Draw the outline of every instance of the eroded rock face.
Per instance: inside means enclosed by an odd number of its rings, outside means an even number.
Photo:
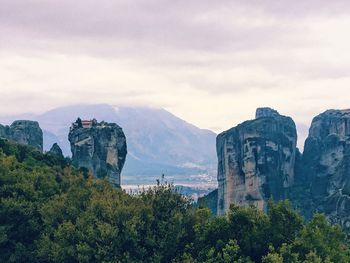
[[[43,149],[43,133],[40,127],[38,122],[34,121],[24,120],[18,120],[13,122],[10,126],[6,126],[0,125],[0,137],[15,141],[16,142],[21,144],[30,145],[42,151]]]
[[[218,170],[218,214],[224,214],[232,203],[242,206],[247,205],[254,205],[261,209],[265,209],[267,199],[272,197],[276,200],[285,198],[292,183],[293,185],[295,161],[297,150],[296,146],[297,136],[295,124],[290,117],[279,115],[277,111],[267,108],[257,109],[255,120],[247,121],[229,130],[218,135],[217,140]]]
[[[54,143],[48,153],[59,157],[61,158],[65,158],[64,157],[63,153],[60,147],[57,143]]]
[[[114,123],[110,123],[102,122],[98,124],[96,120],[88,121],[80,121],[78,118],[77,122],[73,123],[69,135],[69,140],[71,144],[72,158],[73,164],[79,167],[84,167],[90,170],[95,177],[102,178],[107,177],[113,186],[120,186],[120,174],[124,165],[127,152],[126,139],[121,127]]]
[[[275,117],[280,116],[279,113],[275,110],[268,107],[261,107],[256,110],[256,113],[255,118],[257,119],[263,117]]]
[[[309,131],[309,135],[305,143],[303,158],[306,179],[310,190],[311,203],[310,207],[314,211],[324,212],[327,216],[330,222],[341,224],[350,230],[350,110],[328,110],[314,118]]]

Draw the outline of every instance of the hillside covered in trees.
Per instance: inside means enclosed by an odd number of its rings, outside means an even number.
[[[350,247],[346,236],[339,226],[330,226],[323,215],[315,214],[308,223],[285,201],[275,204],[270,200],[266,214],[252,207],[247,208],[231,207],[228,214],[224,216],[213,216],[207,208],[196,208],[187,198],[176,192],[171,185],[159,185],[151,189],[147,189],[138,195],[129,195],[121,189],[111,187],[106,180],[95,179],[84,169],[79,170],[71,166],[69,160],[50,154],[43,154],[31,147],[20,145],[4,140],[0,140],[0,262],[208,262],[260,262],[271,263],[288,262],[293,263],[350,262]]]

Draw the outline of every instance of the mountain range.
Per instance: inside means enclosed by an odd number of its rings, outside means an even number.
[[[166,179],[170,182],[189,186],[198,185],[211,187],[216,185],[216,167],[217,169],[215,142],[216,134],[209,130],[201,129],[177,117],[166,110],[146,107],[120,107],[104,104],[86,105],[82,104],[56,108],[41,114],[25,114],[14,116],[0,116],[0,123],[9,124],[16,119],[26,119],[38,121],[44,133],[44,150],[48,151],[53,143],[57,142],[66,156],[70,156],[71,154],[68,138],[69,126],[79,117],[83,119],[91,119],[95,118],[100,121],[114,122],[122,127],[127,138],[128,154],[122,176],[122,185],[139,185],[152,184],[164,174]]]

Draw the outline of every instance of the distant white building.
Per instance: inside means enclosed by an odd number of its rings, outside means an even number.
[[[91,128],[93,126],[97,126],[98,124],[97,120],[95,118],[91,120],[81,120],[81,122],[82,128]],[[79,124],[77,120],[76,122],[72,123],[72,127],[71,125],[70,130],[72,130],[79,127]]]

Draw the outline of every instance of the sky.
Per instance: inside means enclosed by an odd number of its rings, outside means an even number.
[[[349,95],[350,91],[350,1],[308,0],[303,1],[287,0],[219,0],[62,0],[58,1],[40,0],[0,0],[0,115],[10,115],[31,112],[39,113],[56,107],[80,103],[105,103],[117,105],[161,107],[198,126],[220,132],[254,117],[255,109],[260,106],[271,106],[283,114],[293,117],[303,138],[314,116],[330,108],[344,109],[350,107]]]

